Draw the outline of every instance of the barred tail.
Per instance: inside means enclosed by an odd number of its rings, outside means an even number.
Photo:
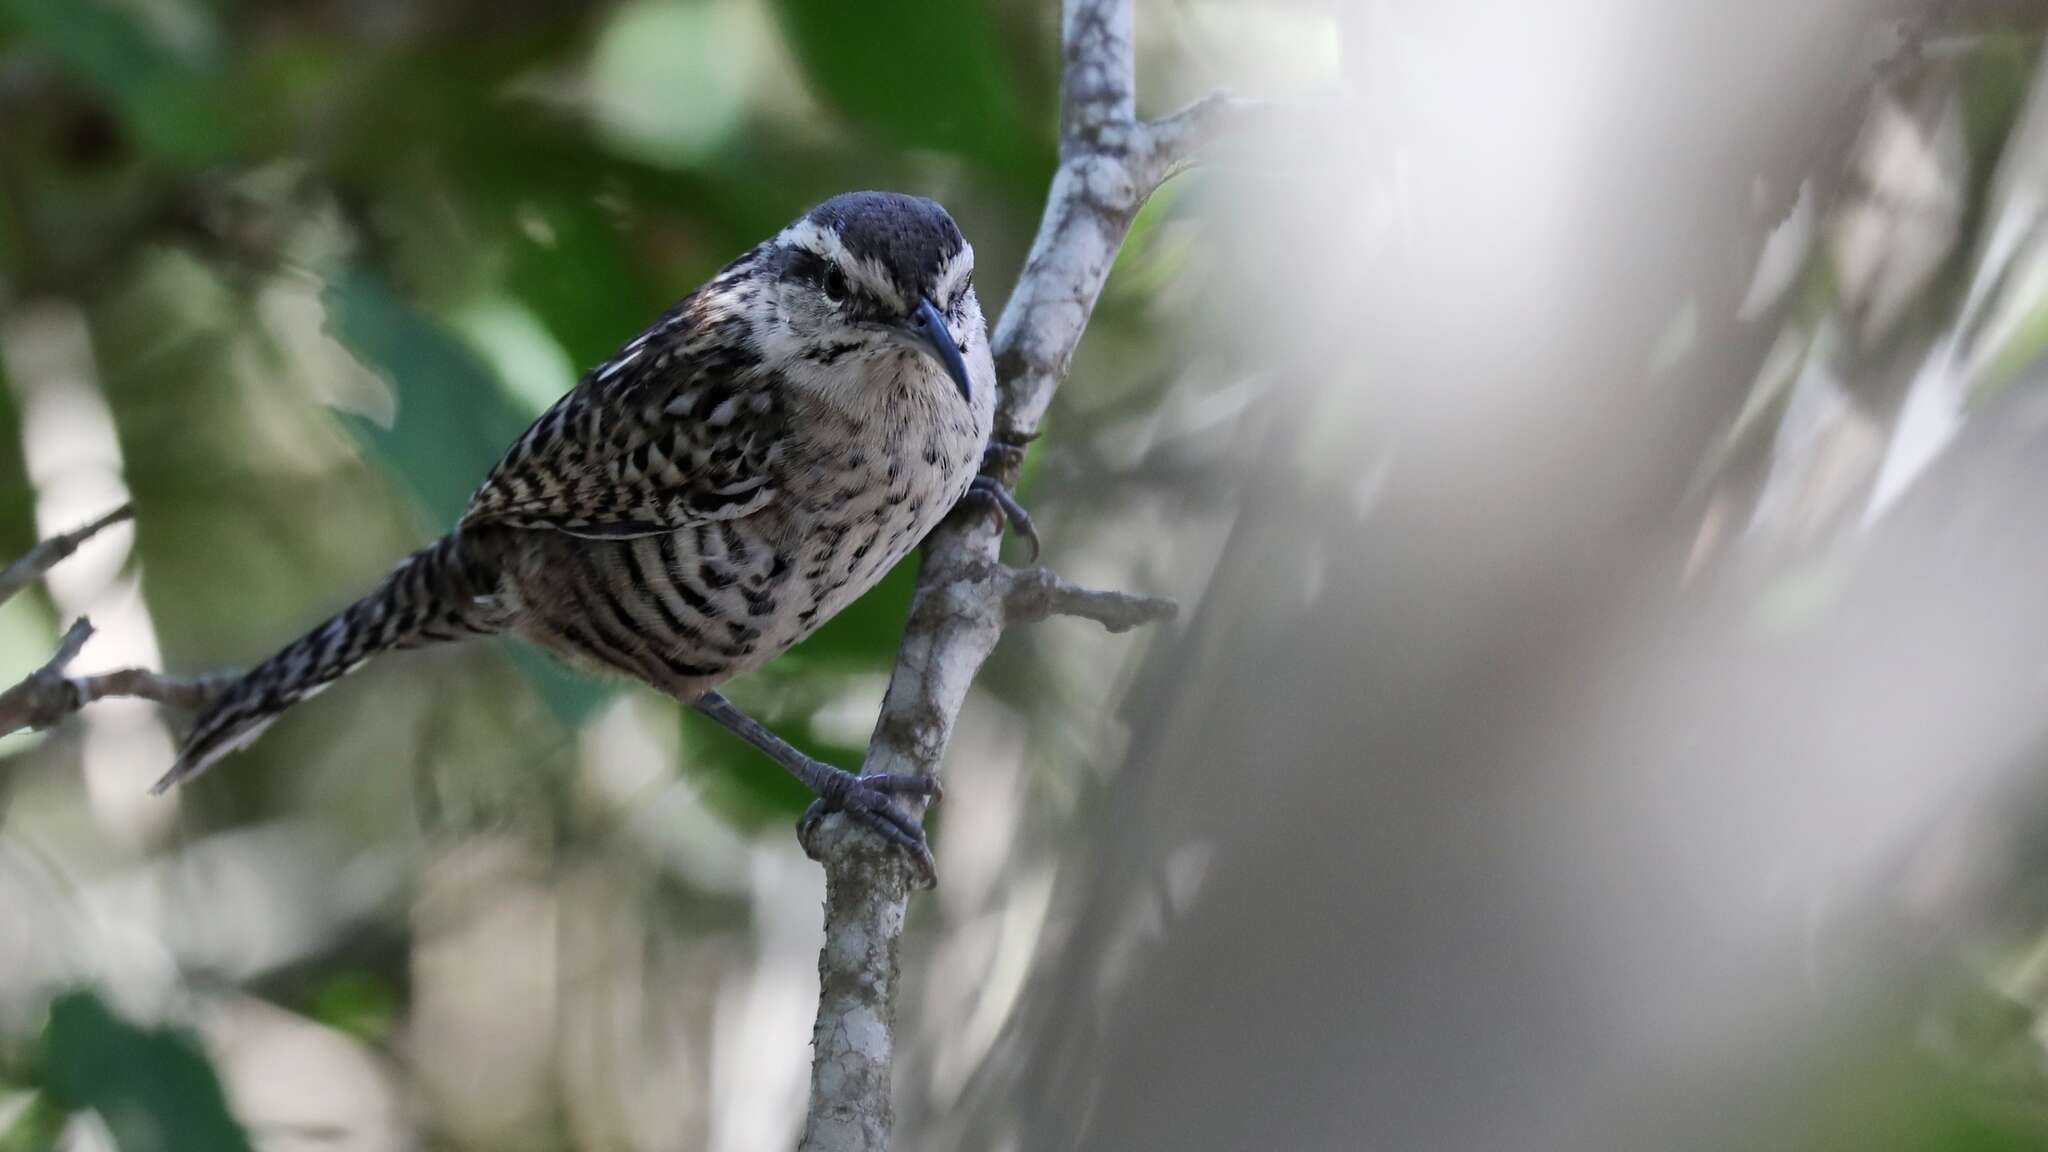
[[[224,689],[199,717],[183,743],[174,767],[151,788],[156,794],[200,774],[221,758],[253,741],[290,706],[311,697],[382,651],[418,647],[501,631],[507,625],[506,610],[498,598],[497,571],[469,539],[452,534],[405,559],[374,591],[288,646]]]

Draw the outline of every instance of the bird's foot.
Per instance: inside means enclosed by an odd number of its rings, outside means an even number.
[[[1026,542],[1030,550],[1028,562],[1035,562],[1040,552],[1040,539],[1030,515],[1000,481],[987,473],[976,476],[960,502],[993,517],[999,531],[1006,526]]]
[[[999,531],[1010,528],[1029,545],[1031,561],[1035,561],[1040,552],[1040,539],[1032,519],[1003,482],[1002,477],[1013,475],[1021,464],[1025,449],[1024,442],[1006,439],[994,439],[985,447],[982,469],[961,499],[960,505],[992,517]]]
[[[993,437],[984,450],[981,472],[988,475],[999,476],[1013,472],[1021,467],[1028,439],[1016,440]]]
[[[808,847],[817,824],[831,812],[842,812],[854,822],[869,829],[909,856],[923,888],[937,886],[936,864],[922,825],[898,809],[890,798],[900,795],[919,796],[936,803],[944,794],[935,776],[879,773],[860,775],[832,768],[831,775],[823,777],[818,788],[819,795],[798,821],[799,839]]]

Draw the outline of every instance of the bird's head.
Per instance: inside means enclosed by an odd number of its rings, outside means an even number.
[[[945,209],[929,199],[892,193],[860,192],[838,196],[809,211],[754,253],[749,276],[762,288],[752,313],[756,339],[791,382],[844,403],[865,405],[881,382],[903,378],[892,367],[917,368],[917,379],[944,379],[972,408],[991,402],[994,379],[984,321],[972,284],[973,251]]]

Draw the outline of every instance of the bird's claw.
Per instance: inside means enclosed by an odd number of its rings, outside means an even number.
[[[1029,545],[1031,561],[1035,561],[1040,553],[1040,538],[1030,515],[1015,498],[1004,481],[1004,477],[1014,477],[1021,466],[1026,445],[1035,435],[1017,436],[1000,433],[985,446],[981,470],[961,499],[961,504],[971,506],[992,517],[999,532],[1009,528]]]
[[[992,439],[984,450],[981,472],[985,474],[1000,476],[1021,467],[1025,451],[1025,443],[1004,439]]]
[[[976,506],[993,518],[999,531],[1006,525],[1028,544],[1030,551],[1028,562],[1035,562],[1040,552],[1040,539],[1031,517],[1010,492],[995,476],[984,473],[976,476],[962,498],[961,503]]]
[[[943,790],[936,777],[925,775],[882,774],[857,775],[841,772],[807,809],[798,822],[799,839],[808,847],[817,824],[831,812],[840,812],[907,854],[918,875],[920,887],[931,888],[937,885],[936,864],[922,825],[898,809],[890,799],[898,795],[919,795],[934,803],[943,798]]]

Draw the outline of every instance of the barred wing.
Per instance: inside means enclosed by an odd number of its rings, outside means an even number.
[[[746,516],[775,498],[774,466],[781,450],[785,413],[771,381],[764,379],[734,324],[711,326],[690,323],[688,300],[665,320],[590,374],[541,416],[494,468],[473,497],[462,522],[464,527],[495,524],[611,539],[657,534],[700,523]]]

